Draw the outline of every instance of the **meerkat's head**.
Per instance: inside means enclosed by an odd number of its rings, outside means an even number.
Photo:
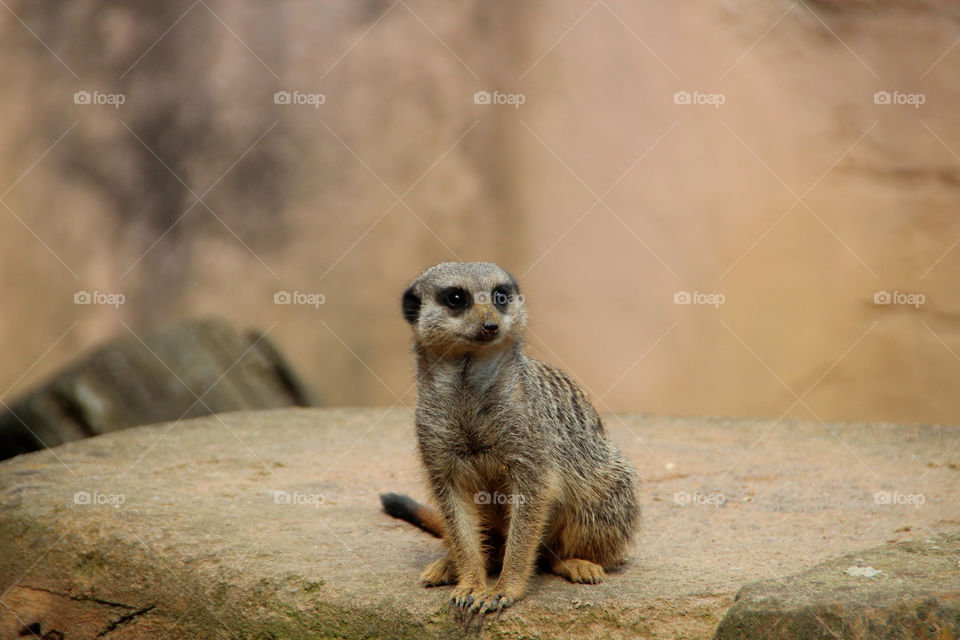
[[[462,263],[448,262],[435,265],[419,276],[403,293],[402,308],[404,317],[412,326],[417,344],[421,348],[442,355],[458,356],[470,353],[493,353],[521,340],[526,324],[526,306],[513,277],[502,268],[492,263]]]

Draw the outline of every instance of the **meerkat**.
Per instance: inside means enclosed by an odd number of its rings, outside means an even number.
[[[413,330],[417,385],[415,428],[419,452],[437,511],[396,493],[380,496],[386,513],[410,522],[443,539],[449,553],[425,568],[420,579],[425,587],[456,583],[450,599],[458,610],[481,614],[500,611],[523,597],[538,561],[552,572],[576,583],[599,584],[606,570],[623,563],[640,519],[635,471],[623,453],[607,438],[601,419],[581,388],[559,369],[524,355],[526,304],[513,277],[494,263],[448,263],[432,266],[412,282],[402,296],[402,314]],[[485,581],[499,568],[499,577],[491,588]]]

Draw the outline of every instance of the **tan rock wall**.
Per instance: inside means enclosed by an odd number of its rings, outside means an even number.
[[[664,413],[793,415],[896,421],[955,421],[960,402],[952,388],[960,354],[953,296],[960,257],[960,156],[958,17],[947,3],[631,2],[449,3],[406,1],[398,3],[93,3],[12,2],[0,16],[4,100],[0,101],[0,195],[0,298],[1,390],[6,401],[100,339],[187,315],[214,314],[266,330],[330,404],[410,403],[406,330],[396,308],[401,287],[420,269],[441,259],[495,259],[519,275],[532,310],[532,352],[568,367],[609,409]],[[125,293],[121,308],[73,305],[76,290]],[[721,308],[674,305],[677,291],[723,293]],[[273,305],[278,290],[324,294],[322,307]],[[124,94],[121,107],[73,104],[78,90]],[[475,105],[472,94],[481,90],[523,94],[523,105]],[[279,90],[324,94],[320,107],[274,104]],[[922,306],[873,304],[878,291],[923,293]],[[923,96],[924,104],[874,104],[877,91]],[[723,104],[675,104],[680,90],[706,101],[720,94]]]

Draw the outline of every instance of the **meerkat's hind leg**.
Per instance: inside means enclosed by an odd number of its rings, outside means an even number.
[[[555,574],[560,576],[574,583],[593,584],[598,584],[604,579],[605,575],[604,569],[600,565],[584,559],[572,558],[563,559],[553,558],[550,565],[551,571]]]
[[[453,561],[448,554],[429,564],[421,574],[420,579],[422,585],[427,588],[446,585],[455,584],[457,581],[455,569]]]

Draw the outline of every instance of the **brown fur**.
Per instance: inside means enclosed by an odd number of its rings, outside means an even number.
[[[419,450],[438,510],[435,515],[419,510],[418,520],[439,522],[450,554],[428,566],[421,578],[426,587],[457,582],[451,598],[458,607],[481,613],[500,610],[523,596],[539,556],[551,571],[571,581],[594,584],[604,579],[604,570],[623,562],[640,518],[635,472],[625,457],[606,437],[601,420],[580,387],[558,369],[525,356],[522,349],[527,307],[511,275],[490,263],[442,263],[431,268],[414,281],[403,296],[403,312],[414,331],[418,389],[416,428]],[[486,586],[488,572],[501,570],[495,586]]]

